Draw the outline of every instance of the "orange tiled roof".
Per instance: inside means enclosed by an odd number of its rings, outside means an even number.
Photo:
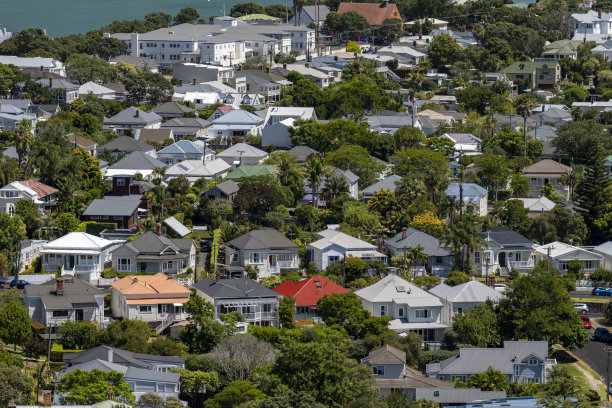
[[[161,297],[171,295],[177,298],[189,297],[191,291],[161,272],[155,275],[148,275],[128,276],[112,283],[111,286],[127,296],[132,295],[149,295],[153,298]]]
[[[390,3],[386,3],[387,5],[383,7],[383,3],[351,3],[341,2],[338,8],[338,13],[341,14],[353,11],[363,16],[367,20],[370,25],[375,25],[379,26],[383,24],[384,20],[389,19],[396,18],[401,20],[401,16],[397,7],[396,4]]]
[[[59,190],[40,182],[33,179],[30,179],[25,181],[21,181],[20,183],[36,192],[40,198],[59,192]]]
[[[150,298],[128,299],[126,301],[127,304],[136,304],[140,305],[157,304],[181,303],[186,303],[189,299],[188,297],[184,297],[180,298]]]

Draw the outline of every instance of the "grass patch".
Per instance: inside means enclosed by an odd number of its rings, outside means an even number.
[[[574,302],[587,303],[608,303],[610,302],[610,298],[579,298],[573,297],[570,299]]]
[[[598,374],[582,361],[577,361],[576,363],[583,369],[591,374],[592,377],[596,379],[600,379],[601,381],[601,376]]]

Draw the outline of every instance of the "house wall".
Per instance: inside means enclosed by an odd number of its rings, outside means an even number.
[[[171,396],[178,398],[179,394],[179,384],[177,383],[154,381],[146,381],[148,380],[130,378],[126,377],[125,379],[132,389],[133,393],[137,400],[145,393],[154,393],[164,398]]]
[[[236,251],[230,247],[226,247],[226,260],[229,260],[229,264],[233,266],[240,266],[245,267],[249,265],[255,266],[258,270],[258,279],[270,276],[280,276],[280,269],[286,269],[296,270],[299,268],[300,260],[296,249],[294,253],[290,257],[291,259],[286,261],[277,259],[270,259],[280,255],[282,255],[272,250],[268,251],[263,250],[251,251],[253,250],[244,251],[240,250]],[[250,253],[258,253],[261,259],[261,263],[251,263],[251,259],[257,258]],[[271,260],[277,264],[273,266],[270,262]]]
[[[82,215],[81,217],[82,221],[110,222],[117,223],[117,228],[122,229],[131,229],[137,226],[138,224],[137,210],[130,216],[118,216],[96,215]]]
[[[46,309],[41,297],[26,297],[24,301],[30,316],[45,326],[59,326],[68,321],[76,321],[76,313],[74,308],[68,309],[68,317],[53,317],[53,309]],[[94,296],[99,307],[95,308],[83,308],[83,321],[95,321],[103,325],[104,315],[104,295]]]
[[[10,188],[6,188],[0,189],[0,213],[5,213],[12,214],[14,211],[14,207],[15,203],[21,200],[26,200],[35,201],[38,197],[33,197],[29,196],[26,192]],[[39,210],[42,212],[44,208],[43,205],[39,205]],[[9,197],[12,195],[17,195],[14,197]]]
[[[291,136],[286,125],[279,123],[277,123],[272,125],[264,127],[262,134],[262,146],[267,146],[272,145],[276,147],[284,147],[289,148],[293,146],[291,140]]]
[[[269,326],[278,327],[278,313],[279,297],[269,298],[256,298],[218,299],[214,299],[215,315],[216,319],[219,314],[228,313],[229,311],[236,310],[240,312],[248,323],[263,326]],[[253,305],[248,309],[244,306],[236,306],[237,303],[246,303]],[[269,305],[269,311],[264,311],[265,305]]]
[[[135,305],[136,304],[127,304],[127,309],[128,313],[126,318],[139,320],[147,322],[160,322],[166,320],[170,315],[174,314],[175,316],[174,320],[179,321],[188,319],[190,315],[184,312],[183,306],[175,307],[172,303],[166,304],[161,304],[162,306],[161,311],[157,303],[148,303],[144,300],[143,303]],[[151,306],[151,311],[141,311],[140,306]],[[186,302],[189,299],[185,299]]]
[[[552,174],[548,177],[544,178],[545,177],[530,176],[528,173],[523,176],[529,178],[530,182],[528,197],[533,198],[537,198],[542,196],[541,190],[543,186],[550,182],[557,193],[565,200],[569,200],[569,187],[564,185],[560,184],[560,182],[562,175],[556,175]]]

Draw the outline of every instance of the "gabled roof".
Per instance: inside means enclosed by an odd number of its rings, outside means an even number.
[[[375,251],[377,246],[361,240],[339,231],[328,228],[316,234],[320,237],[320,239],[309,244],[309,246],[322,250],[333,245],[335,245],[348,250],[370,250]]]
[[[173,216],[164,220],[164,223],[174,231],[182,237],[184,237],[190,234],[192,232]]]
[[[474,183],[463,183],[462,186],[463,191],[462,194],[464,202],[473,202],[478,203],[482,199],[486,197],[488,193],[486,189]],[[450,183],[445,191],[446,195],[454,197],[458,199],[461,194],[461,190],[460,183]]]
[[[74,84],[64,79],[58,78],[53,78],[51,88],[54,89],[77,90],[79,89],[79,85]],[[39,85],[40,84],[45,87],[49,87],[49,83],[50,79],[45,77],[44,79],[40,79],[36,81]]]
[[[316,305],[318,300],[327,295],[330,295],[336,293],[348,293],[348,290],[321,276],[314,276],[296,283],[290,280],[286,280],[274,288],[273,290],[281,294],[286,297],[290,296],[295,298],[295,304],[299,306],[300,305],[309,306]]]
[[[373,184],[367,187],[363,191],[363,195],[373,195],[377,192],[384,189],[393,192],[397,189],[397,183],[401,181],[402,177],[398,175],[394,174],[388,177]]]
[[[571,172],[571,168],[553,160],[548,159],[544,159],[540,161],[524,168],[523,171],[523,175],[527,176],[550,175],[562,175]]]
[[[52,252],[55,250],[74,250],[78,249],[101,250],[117,242],[108,240],[82,232],[72,232],[55,240],[47,242],[43,245],[42,250]]]
[[[192,141],[183,139],[158,151],[158,156],[168,154],[203,154],[205,147],[203,142],[199,141]]]
[[[146,125],[162,121],[162,117],[154,112],[147,112],[135,107],[130,107],[112,117],[105,120],[104,123],[106,125],[121,125],[125,124],[134,125]]]
[[[94,95],[107,94],[115,94],[115,91],[111,89],[91,81],[89,81],[79,87],[79,94],[84,95],[88,95],[91,91]]]
[[[467,133],[446,133],[442,136],[452,140],[453,141],[457,144],[479,144],[481,143],[481,139],[471,134]]]
[[[217,189],[219,190],[224,194],[228,196],[232,194],[236,193],[239,191],[239,187],[237,183],[232,180],[227,180],[223,182],[218,184],[217,185],[206,190],[203,192],[205,193],[212,190],[216,188]]]
[[[337,169],[338,168],[334,169],[334,173],[338,176],[343,177],[346,179],[349,184],[349,185],[354,183],[358,181],[359,180],[359,176],[355,175],[351,170],[345,170]]]
[[[141,129],[138,135],[138,141],[145,142],[149,142],[162,144],[166,139],[172,139],[173,134],[171,129],[167,128],[162,128],[158,129]]]
[[[600,253],[607,254],[605,255],[611,256],[612,254],[612,241],[608,241],[604,243],[597,246],[593,248],[593,251]]]
[[[227,246],[232,246],[240,250],[266,249],[277,248],[297,248],[298,245],[273,228],[263,228],[261,229],[252,230],[226,243]]]
[[[67,135],[66,136],[68,140],[71,144],[74,144],[76,138],[76,144],[81,147],[86,148],[93,147],[97,146],[97,143],[83,137],[79,135],[73,134],[75,133],[71,133]]]
[[[153,146],[128,136],[119,136],[118,138],[114,139],[102,146],[98,147],[98,150],[102,151],[105,150],[123,152],[127,153],[137,151],[142,151],[147,152],[155,150]]]
[[[200,118],[175,118],[166,122],[161,125],[162,128],[188,127],[203,129],[207,128],[211,126],[211,122],[207,120]]]
[[[134,151],[108,168],[113,169],[140,170],[153,170],[156,168],[165,168],[166,164],[154,158],[147,154],[140,151]]]
[[[423,251],[429,256],[446,256],[451,255],[451,249],[446,247],[442,246],[438,239],[428,234],[413,228],[408,228],[405,232],[405,238],[403,230],[402,231],[384,242],[390,247],[400,250],[421,246],[423,247]]]
[[[357,296],[369,302],[394,302],[398,304],[406,304],[411,307],[431,307],[442,306],[441,301],[435,296],[421,289],[415,285],[394,274],[390,274],[372,285],[361,289],[355,292]]]
[[[138,295],[155,298],[161,296],[181,297],[188,298],[192,294],[190,290],[177,282],[170,277],[160,272],[154,275],[149,275],[127,276],[112,283],[110,286],[125,295]]]
[[[63,294],[58,295],[56,292],[56,280],[52,280],[36,285],[30,285],[25,287],[24,292],[26,298],[40,297],[46,309],[72,309],[84,305],[91,307],[98,307],[98,302],[95,296],[100,296],[105,295],[103,291],[88,283],[76,277],[67,275],[63,277]]]
[[[310,16],[313,21],[317,21],[317,14],[319,21],[324,21],[329,13],[330,11],[328,7],[324,5],[320,5],[318,6],[303,6],[302,12]],[[290,20],[294,20],[294,17],[297,18],[297,16],[293,16]]]
[[[216,110],[220,112],[223,116],[224,115],[235,110],[235,108],[231,105],[225,105],[223,106],[218,106]]]
[[[101,199],[94,199],[83,213],[86,216],[123,216],[128,217],[134,214],[140,205],[142,200],[141,195],[132,195],[128,196],[106,196]]]
[[[445,299],[451,302],[460,302],[483,303],[489,299],[496,303],[501,299],[502,295],[501,293],[477,281],[473,280],[455,286],[451,286],[441,283],[428,291],[442,299]]]
[[[488,242],[493,241],[503,246],[507,246],[518,245],[522,246],[527,245],[531,246],[533,244],[530,240],[518,233],[510,230],[504,227],[498,226],[488,231],[482,232],[476,234],[478,237],[483,239]]]
[[[37,194],[39,198],[41,198],[60,192],[56,188],[52,187],[33,179],[30,179],[25,181],[19,181],[19,183],[32,190]]]
[[[281,295],[274,291],[262,285],[251,279],[244,277],[237,279],[222,279],[218,282],[214,279],[207,277],[195,283],[194,287],[214,299],[243,299],[267,297],[279,298]]]
[[[144,254],[161,255],[169,249],[174,253],[189,252],[189,250],[193,244],[193,240],[189,239],[172,239],[164,236],[160,236],[151,231],[149,231],[139,237],[125,244],[126,247],[138,254]]]
[[[367,20],[369,24],[378,26],[382,25],[385,20],[393,18],[398,19],[402,19],[396,4],[393,3],[350,3],[340,2],[337,12],[341,14],[353,11],[363,16]],[[386,4],[386,6],[382,5]]]
[[[240,158],[238,157],[247,158],[264,158],[268,156],[268,153],[257,148],[251,145],[244,143],[238,143],[217,154],[216,157],[221,158]]]
[[[228,179],[239,179],[252,176],[256,176],[275,175],[278,171],[275,165],[242,165],[231,171],[226,177]]]
[[[371,365],[386,364],[406,364],[406,356],[405,352],[394,347],[390,345],[385,345],[377,349],[372,350],[369,355],[361,359],[361,364],[368,363]]]
[[[204,162],[200,160],[184,160],[169,167],[166,171],[165,175],[169,177],[183,175],[190,177],[213,177],[232,168],[226,161],[217,158],[213,160],[208,160]]]
[[[551,243],[534,247],[537,252],[544,255],[550,255],[551,258],[555,258],[571,254],[577,252],[579,252],[590,255],[594,258],[598,259],[602,258],[602,255],[587,250],[582,248],[564,243],[562,242],[556,241]],[[550,253],[547,251],[550,247]]]
[[[549,68],[554,71],[558,66],[558,62],[554,61],[534,62],[518,61],[502,69],[502,72],[509,74],[513,74],[532,73],[537,69]]]
[[[300,146],[295,146],[288,150],[288,153],[295,157],[297,162],[300,163],[305,162],[308,157],[310,155],[318,153],[317,151],[313,149],[308,146],[302,145],[298,145]]]
[[[171,102],[168,102],[158,105],[150,111],[160,115],[167,114],[175,114],[182,115],[186,113],[191,113],[196,111],[190,107],[184,105],[175,101]]]
[[[217,118],[212,121],[213,125],[226,124],[234,125],[238,124],[247,125],[257,125],[263,122],[262,118],[256,115],[241,109],[236,109]]]
[[[549,211],[553,209],[556,205],[553,201],[544,196],[537,198],[515,198],[522,202],[525,208],[532,212],[540,212]]]

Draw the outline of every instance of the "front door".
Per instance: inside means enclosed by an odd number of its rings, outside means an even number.
[[[504,252],[500,252],[498,256],[499,262],[500,267],[505,267],[507,266],[506,259],[506,253]]]
[[[80,321],[82,321],[84,318],[84,313],[83,309],[76,309],[75,312],[75,320]]]
[[[75,264],[75,256],[73,255],[69,255],[68,264],[69,264],[68,267],[69,269],[73,269]]]

